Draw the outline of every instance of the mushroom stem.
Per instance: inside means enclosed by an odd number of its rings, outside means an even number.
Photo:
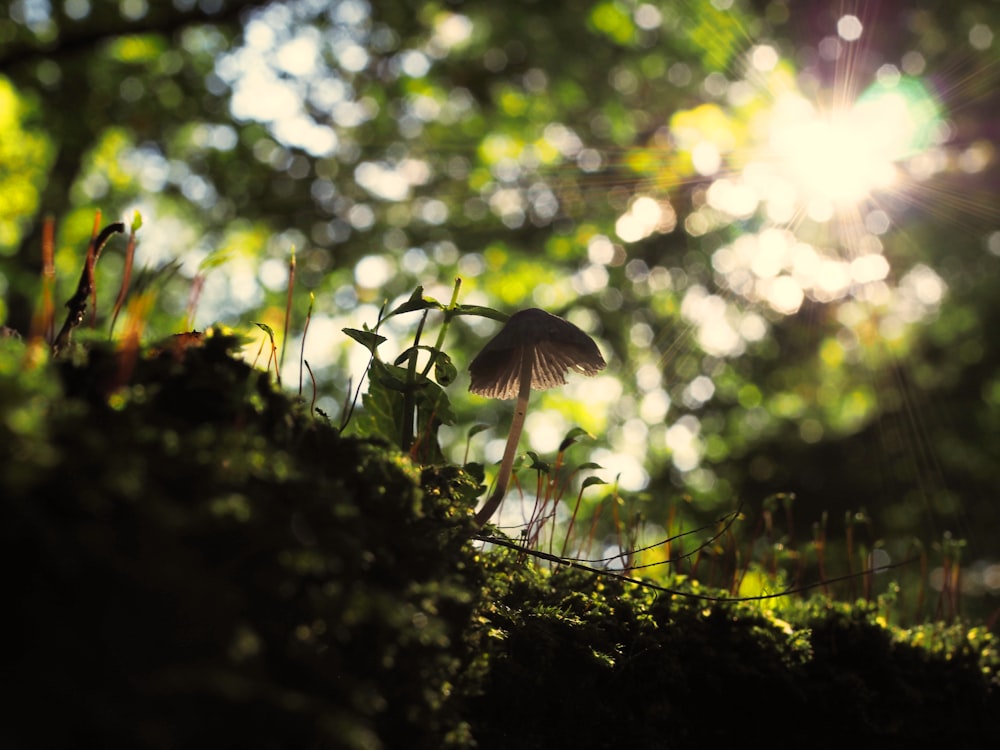
[[[476,514],[474,520],[478,528],[482,527],[495,512],[506,494],[521,433],[524,425],[531,387],[533,353],[530,348],[522,348],[519,379],[519,388],[512,422],[494,490],[483,506]]]

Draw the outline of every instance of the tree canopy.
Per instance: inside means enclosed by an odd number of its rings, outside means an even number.
[[[995,539],[1000,453],[1000,354],[991,332],[1000,317],[996,149],[1000,8],[989,2],[783,2],[779,0],[570,0],[566,2],[463,0],[171,0],[14,0],[0,23],[0,321],[28,337],[42,296],[46,218],[53,217],[56,303],[74,294],[97,211],[105,221],[140,222],[132,294],[156,300],[142,320],[148,340],[221,322],[251,337],[250,358],[272,331],[288,389],[315,378],[317,406],[335,422],[373,435],[386,432],[385,384],[418,367],[448,398],[418,394],[416,431],[435,431],[426,461],[480,462],[489,475],[502,450],[511,406],[468,394],[467,365],[504,315],[534,306],[566,318],[596,338],[609,366],[600,374],[533,397],[522,449],[530,452],[501,522],[516,525],[538,497],[535,474],[564,451],[578,471],[569,481],[596,524],[628,516],[638,537],[654,539],[741,506],[763,525],[783,514],[774,549],[800,538],[858,541],[896,562],[920,545],[948,556],[967,544],[965,586],[990,612],[1000,594],[1000,550]],[[97,326],[106,335],[125,264],[124,241],[115,238],[95,268]]]

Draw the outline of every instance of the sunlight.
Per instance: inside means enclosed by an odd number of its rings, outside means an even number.
[[[627,212],[620,217],[616,223],[616,234],[626,242],[635,242],[651,235],[655,232],[668,233],[676,227],[676,213],[667,200],[658,200],[645,196],[639,196],[632,201]]]
[[[938,109],[921,83],[914,80],[895,80],[887,76],[886,83],[878,82],[861,95],[851,107],[824,112],[796,94],[780,98],[775,107],[769,145],[778,161],[780,173],[787,177],[800,192],[807,206],[819,204],[836,210],[855,206],[876,192],[895,188],[901,180],[901,162],[925,149],[930,143],[939,116]]]
[[[884,147],[893,138],[895,127],[893,122],[873,117],[869,119],[868,114],[853,109],[824,118],[811,112],[801,120],[784,123],[772,131],[772,147],[783,162],[784,169],[802,189],[805,196],[829,200],[838,205],[850,205],[864,198],[873,190],[891,187],[895,179],[894,159]]]
[[[850,64],[826,85],[783,58],[772,44],[759,44],[746,53],[745,78],[722,86],[717,93],[730,105],[704,104],[674,113],[670,121],[670,139],[679,156],[664,167],[664,182],[702,177],[709,180],[696,194],[695,209],[678,222],[690,237],[702,237],[728,226],[740,226],[738,234],[712,252],[712,265],[726,289],[782,315],[795,315],[807,300],[829,304],[849,297],[883,301],[891,291],[889,260],[884,255],[883,239],[899,218],[889,211],[941,170],[950,129],[936,95],[911,63],[901,60],[902,68],[887,62],[872,71],[870,83],[854,95],[857,73]],[[715,354],[734,357],[746,344],[730,317],[692,299],[682,312],[697,327],[699,343]],[[646,199],[637,195],[616,224],[618,238],[629,244],[651,236],[654,218],[644,213]],[[969,174],[983,170],[992,159],[992,148],[984,142],[973,142],[955,159],[959,169]],[[837,25],[837,44],[853,44],[863,35],[861,20],[845,14]]]

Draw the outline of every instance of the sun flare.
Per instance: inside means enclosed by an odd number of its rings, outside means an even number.
[[[906,160],[919,154],[929,146],[940,121],[938,107],[920,82],[912,79],[894,79],[890,85],[876,83],[849,106],[825,111],[798,95],[787,95],[777,101],[772,112],[772,124],[768,146],[778,164],[779,172],[786,176],[801,195],[809,213],[829,214],[829,209],[850,209],[877,193],[900,186]]]
[[[771,144],[783,167],[805,195],[832,201],[838,205],[853,204],[867,196],[872,190],[889,188],[895,182],[896,174],[893,156],[886,151],[882,142],[891,132],[887,123],[876,120],[869,121],[855,109],[823,117],[810,111],[805,118],[781,124],[772,131]]]

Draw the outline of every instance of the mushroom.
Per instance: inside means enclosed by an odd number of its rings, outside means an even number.
[[[529,308],[513,314],[502,329],[483,348],[470,364],[470,391],[489,398],[508,399],[517,397],[514,415],[494,490],[482,508],[474,515],[477,527],[483,526],[495,512],[506,493],[520,436],[524,423],[531,388],[545,390],[566,383],[565,373],[571,369],[591,377],[607,366],[595,342],[579,328],[566,320],[536,308]]]

